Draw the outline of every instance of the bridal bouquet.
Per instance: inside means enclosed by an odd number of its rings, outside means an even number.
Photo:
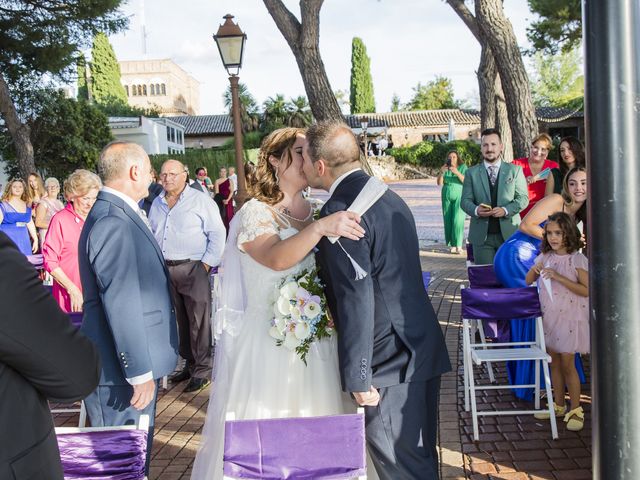
[[[276,344],[296,351],[306,366],[306,356],[313,341],[331,336],[334,331],[333,324],[328,314],[322,283],[318,277],[318,268],[306,269],[297,274],[288,276],[276,287],[275,300],[273,307],[274,316],[271,321],[270,336],[276,339]]]

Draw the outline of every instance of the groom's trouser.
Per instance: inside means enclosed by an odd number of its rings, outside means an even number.
[[[367,446],[380,480],[437,480],[439,476],[437,448],[438,397],[440,386],[440,375],[425,382],[414,382],[379,388],[380,398],[379,406],[365,408]]]
[[[149,416],[149,429],[147,437],[147,447],[145,467],[145,473],[148,478],[153,443],[158,382],[156,380],[156,386],[154,398],[144,410],[137,410],[129,404],[133,394],[133,387],[129,385],[98,386],[84,401],[88,417],[92,427],[137,425],[141,415],[145,414]]]

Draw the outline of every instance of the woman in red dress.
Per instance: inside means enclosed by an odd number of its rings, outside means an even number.
[[[546,180],[552,169],[559,168],[559,165],[555,162],[546,158],[553,146],[551,137],[545,133],[541,133],[533,139],[529,157],[525,158],[515,159],[513,163],[522,167],[528,186],[529,205],[520,212],[521,219],[525,217],[529,210],[533,208],[535,204],[545,196]],[[549,167],[547,175],[542,176],[539,174]]]
[[[215,181],[215,191],[216,197],[222,202],[221,211],[221,216],[224,224],[228,232],[230,222],[234,215],[233,202],[233,193],[236,187],[233,183],[227,176],[227,168],[222,167],[219,173],[220,177]]]

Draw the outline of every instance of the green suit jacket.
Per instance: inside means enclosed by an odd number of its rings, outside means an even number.
[[[508,215],[499,219],[501,233],[504,240],[508,239],[517,229],[520,222],[519,212],[525,208],[529,202],[527,184],[521,167],[503,161],[499,171],[497,197],[497,206],[506,208]],[[490,187],[487,172],[482,162],[468,169],[464,179],[461,201],[461,207],[471,218],[468,237],[471,244],[483,244],[486,240],[489,221],[488,217],[478,217],[475,213],[476,208],[480,203],[491,204]]]

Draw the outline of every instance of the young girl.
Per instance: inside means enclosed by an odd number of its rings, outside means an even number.
[[[552,359],[551,367],[552,383],[554,387],[554,408],[556,416],[563,416],[569,431],[580,431],[584,425],[584,413],[580,403],[581,386],[574,360],[575,352],[588,353],[590,349],[589,318],[588,313],[588,262],[586,257],[578,251],[581,245],[580,234],[572,218],[567,213],[559,212],[549,216],[544,231],[540,254],[526,276],[527,285],[539,279],[539,294],[543,316],[544,336],[547,350]],[[570,408],[566,411],[565,400],[565,386],[569,393]],[[542,413],[534,415],[540,419],[548,418],[549,414]]]

